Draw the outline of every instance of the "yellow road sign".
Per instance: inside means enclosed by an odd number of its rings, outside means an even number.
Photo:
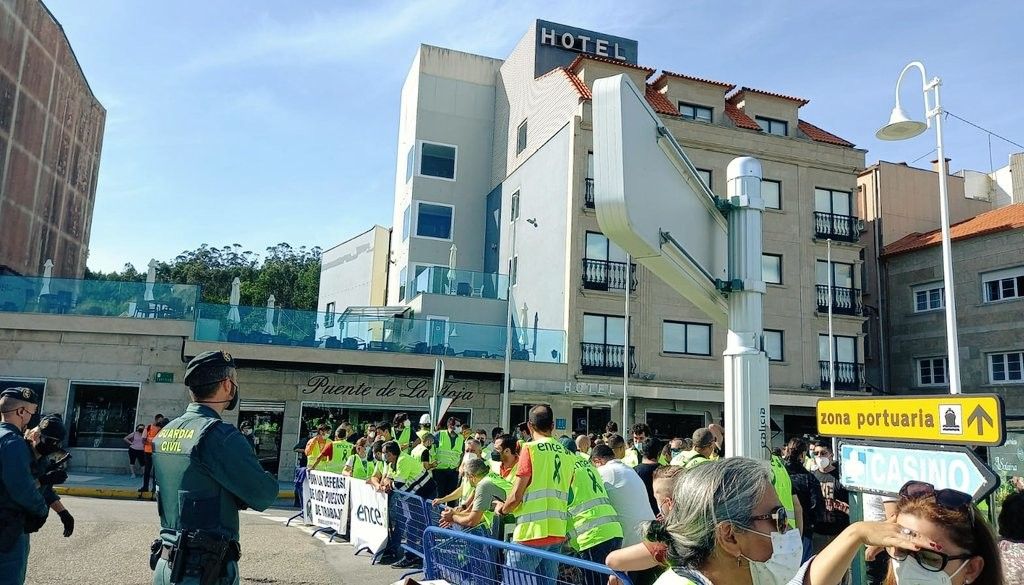
[[[997,446],[1004,442],[1004,421],[1002,400],[999,396],[990,394],[959,394],[949,395],[847,398],[823,398],[818,400],[816,416],[819,434],[827,436],[906,441],[928,443]]]

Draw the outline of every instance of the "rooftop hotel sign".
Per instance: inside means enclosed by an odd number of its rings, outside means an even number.
[[[536,20],[536,59],[535,76],[540,76],[557,67],[567,65],[580,53],[632,64],[637,64],[638,42],[629,39],[541,20]]]

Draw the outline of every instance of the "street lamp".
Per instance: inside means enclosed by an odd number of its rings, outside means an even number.
[[[942,110],[940,96],[941,79],[937,77],[928,80],[924,65],[920,62],[914,61],[905,66],[897,80],[895,106],[892,111],[889,122],[876,132],[876,137],[882,140],[904,140],[918,136],[931,126],[933,119],[935,125],[937,145],[937,155],[940,167],[939,172],[939,187],[941,234],[947,350],[947,367],[951,394],[960,394],[959,358],[949,221],[947,178],[947,173],[942,134]],[[922,88],[925,106],[926,122],[910,119],[901,107],[899,88],[904,76],[912,67],[918,69],[922,77]]]
[[[504,362],[503,391],[501,405],[501,426],[506,432],[510,432],[510,367],[512,347],[513,303],[512,297],[513,275],[513,270],[518,281],[518,263],[513,264],[516,254],[516,241],[519,210],[515,204],[511,210],[511,220],[512,228],[508,266],[509,270],[507,277],[507,293],[506,338]],[[530,218],[525,221],[535,228],[539,227],[536,218]],[[521,325],[525,327],[525,322]]]

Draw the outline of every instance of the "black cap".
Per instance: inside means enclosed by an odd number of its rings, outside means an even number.
[[[67,435],[67,432],[61,416],[57,414],[49,414],[41,418],[38,428],[43,437],[57,441],[59,443],[63,443]]]
[[[219,381],[225,378],[210,374],[218,369],[226,366],[234,368],[236,366],[230,354],[222,351],[208,351],[195,356],[189,363],[186,368],[184,379],[185,385],[192,387]]]
[[[7,388],[0,392],[0,397],[7,397],[35,404],[38,404],[38,398],[32,389],[24,387],[10,387],[12,388]]]

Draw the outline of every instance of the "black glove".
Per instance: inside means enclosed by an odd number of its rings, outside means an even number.
[[[24,532],[28,534],[36,532],[46,523],[47,515],[39,516],[26,515],[24,519]]]
[[[47,485],[51,486],[61,484],[68,480],[68,475],[66,471],[60,469],[48,471],[38,478],[40,485]]]
[[[58,513],[60,519],[63,524],[64,528],[63,537],[70,537],[74,530],[74,519],[70,512],[65,509]]]

